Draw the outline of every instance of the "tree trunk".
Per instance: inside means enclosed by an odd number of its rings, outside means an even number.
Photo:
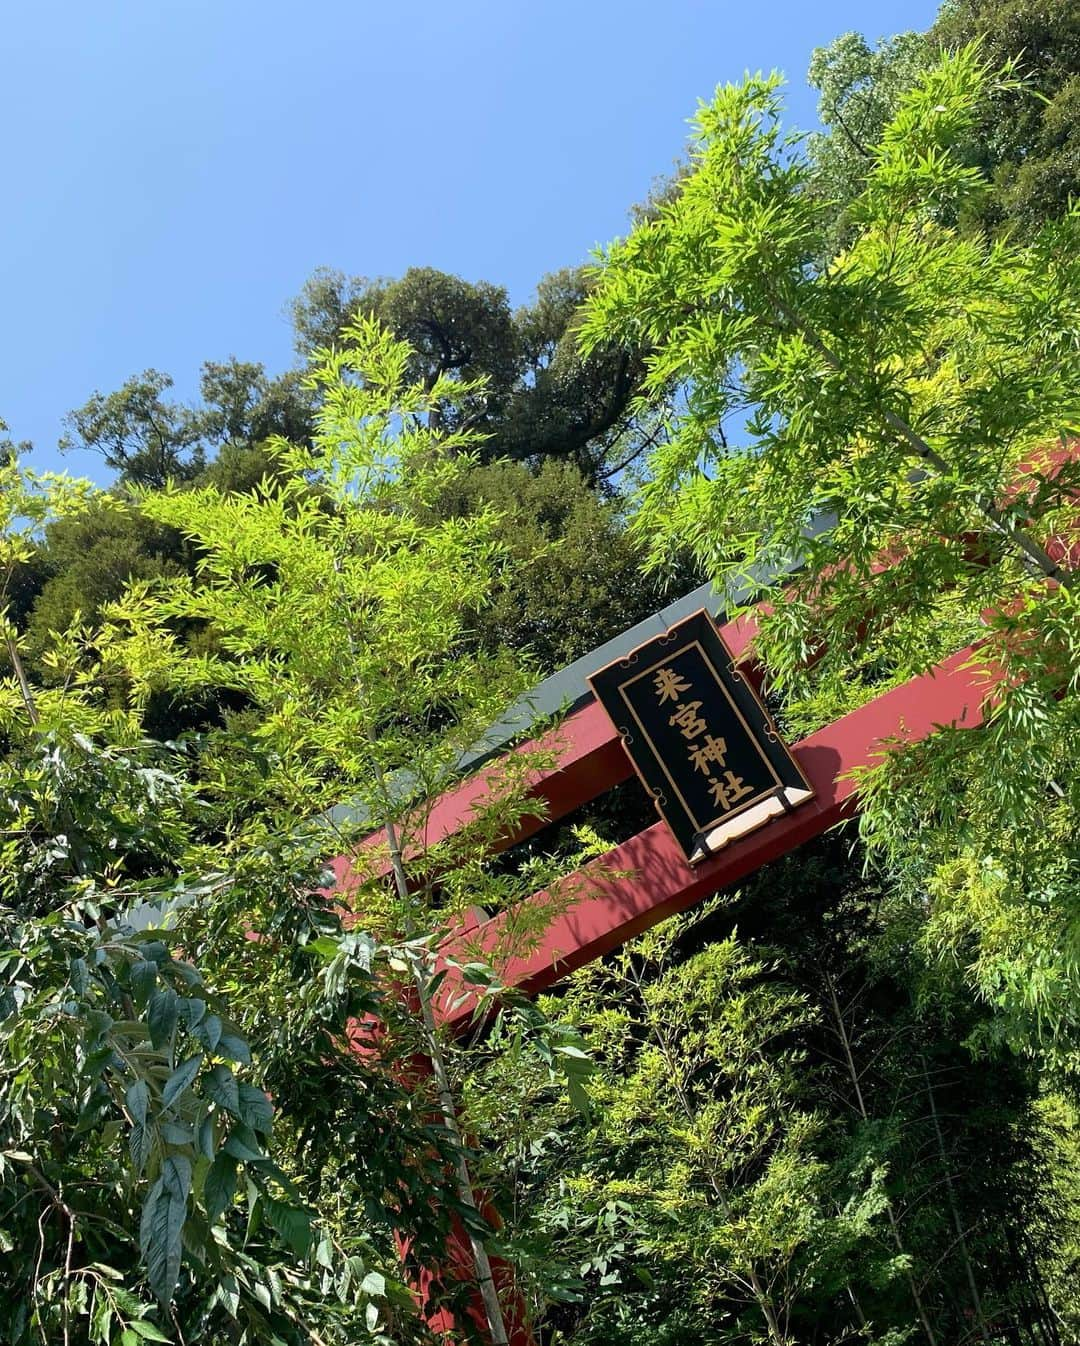
[[[861,1119],[868,1122],[869,1117],[840,1004],[836,992],[835,984],[830,974],[826,973],[826,983],[829,992],[830,1002],[845,1060],[854,1091],[857,1110]],[[929,1346],[937,1346],[937,1341],[912,1271],[909,1266],[906,1277],[914,1305]],[[892,1202],[886,1199],[885,1209],[893,1242],[899,1254],[906,1259],[907,1255],[900,1233],[898,1220]]]
[[[453,1140],[457,1151],[456,1169],[458,1194],[463,1205],[481,1215],[474,1194],[452,1090],[428,990],[427,968],[420,957],[410,956],[409,963],[421,1010],[425,1047],[431,1062],[443,1123]],[[508,1346],[508,1337],[489,1256],[483,1242],[470,1227],[467,1231],[477,1281],[493,1346]],[[396,830],[390,819],[384,825],[388,841],[394,878],[399,898],[408,903],[410,896]]]
[[[7,652],[12,665],[28,717],[32,725],[37,726],[39,719],[33,696],[15,639],[9,632],[5,637]]]
[[[934,1092],[925,1057],[919,1055],[930,1106],[931,1115],[941,1163],[951,1215],[981,1338],[988,1346],[991,1340],[967,1245],[962,1222],[956,1202],[951,1171],[946,1151]]]

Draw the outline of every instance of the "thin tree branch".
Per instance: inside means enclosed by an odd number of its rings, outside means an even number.
[[[1079,578],[1076,572],[1065,570],[1042,547],[1019,528],[991,501],[983,497],[976,497],[976,504],[985,517],[1025,555],[1045,576],[1071,589],[1075,587]],[[909,423],[890,408],[879,405],[878,410],[886,424],[917,456],[930,465],[942,476],[951,477],[954,471],[949,463],[920,436]],[[766,285],[777,313],[813,347],[833,370],[846,377],[847,369],[813,328],[778,294],[770,281],[766,279]]]

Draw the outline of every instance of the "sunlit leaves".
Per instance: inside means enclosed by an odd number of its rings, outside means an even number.
[[[976,735],[942,732],[917,749],[896,752],[863,782],[863,831],[911,894],[934,884],[936,868],[970,852],[1003,872],[1021,929],[1041,906],[1039,870],[1048,862],[1047,837],[1076,837],[1080,725],[1074,707],[1080,655],[1074,600],[1080,525],[1075,440],[1080,430],[1080,215],[1075,207],[1042,229],[994,240],[948,222],[977,213],[989,183],[964,153],[988,96],[1021,96],[1012,64],[993,70],[975,45],[928,66],[901,96],[877,143],[869,146],[859,191],[846,208],[846,251],[831,257],[835,216],[810,163],[782,136],[777,81],[754,78],[720,90],[696,121],[692,169],[653,220],[608,249],[589,307],[584,340],[649,341],[650,394],[677,381],[686,388],[683,412],[652,459],[636,523],[657,561],[688,545],[723,588],[751,581],[772,606],[761,616],[758,648],[794,734],[813,730],[969,645],[982,681],[987,729]],[[1043,1051],[1042,1023],[1013,1001],[1012,1039]],[[1018,940],[1014,973],[1040,981],[1039,960]],[[978,943],[982,903],[977,884],[970,893],[968,934]],[[972,989],[996,1001],[993,978],[972,970]],[[1060,1023],[1070,1018],[1072,992],[1058,981]],[[1069,839],[1062,862],[1075,875],[1077,852]]]

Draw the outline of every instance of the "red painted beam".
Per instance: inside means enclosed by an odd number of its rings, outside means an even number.
[[[522,817],[519,826],[492,847],[493,854],[529,837],[552,821],[561,818],[633,775],[633,768],[609,720],[599,703],[590,702],[569,716],[560,727],[538,740],[531,740],[514,750],[523,754],[531,751],[552,752],[557,762],[548,772],[538,772],[531,793],[545,803],[539,814]],[[481,769],[439,798],[430,810],[422,830],[412,831],[408,851],[412,855],[426,851],[468,823],[475,810],[482,807],[493,786],[498,791],[498,765],[492,770]],[[341,854],[329,864],[336,877],[336,891],[348,894],[357,858]],[[377,850],[385,844],[381,833],[374,834],[360,846],[361,855],[368,849]],[[389,873],[389,859],[379,855],[375,873]]]
[[[524,818],[515,834],[506,836],[497,850],[526,838],[632,775],[632,767],[602,706],[592,701],[571,714],[556,730],[515,750],[522,753],[551,752],[557,757],[553,769],[538,776],[531,793],[545,801],[545,816]],[[488,795],[490,773],[482,770],[442,797],[430,812],[426,829],[416,843],[422,848],[432,846],[468,821],[470,814]]]
[[[553,754],[556,764],[548,771],[538,772],[531,793],[545,802],[542,815],[522,818],[519,827],[492,848],[496,852],[525,839],[634,775],[632,765],[609,719],[600,704],[592,700],[567,717],[563,723],[538,739],[530,740],[513,751],[521,753],[538,752]],[[430,809],[423,831],[413,836],[410,851],[423,853],[466,824],[476,808],[481,807],[497,777],[497,765],[494,771],[482,769],[442,795]],[[743,660],[757,629],[752,611],[719,628],[734,659]],[[339,856],[331,862],[339,892],[348,892],[353,866],[348,856]],[[382,834],[375,834],[364,844],[378,849],[383,843]],[[389,861],[380,860],[379,870],[389,872]]]
[[[632,766],[609,719],[600,704],[592,700],[573,713],[555,730],[518,748],[516,752],[549,751],[556,756],[556,765],[537,779],[533,793],[546,802],[545,817],[524,819],[516,834],[506,836],[498,849],[505,849],[602,794],[633,774]],[[442,796],[430,813],[425,831],[417,841],[418,848],[431,847],[465,823],[476,806],[481,804],[487,793],[489,774],[482,770]],[[743,660],[758,629],[752,611],[723,625],[719,630],[735,660]]]
[[[742,878],[828,829],[853,811],[855,786],[848,773],[881,757],[886,739],[922,740],[943,724],[974,727],[981,723],[985,681],[962,667],[972,654],[971,648],[958,652],[929,673],[893,689],[798,743],[793,750],[815,791],[815,799],[728,846],[712,860],[690,867],[664,823],[656,823],[566,880],[576,886],[584,881],[586,894],[553,919],[535,952],[513,960],[502,971],[502,981],[532,995],[664,919]],[[464,962],[478,954],[495,957],[503,918],[499,917],[447,943],[443,952]],[[462,989],[448,976],[440,993],[444,1020],[462,1026],[471,1016],[472,1003],[454,1004]],[[545,891],[528,900],[539,904],[551,899]],[[605,877],[613,873],[625,873],[623,878]]]

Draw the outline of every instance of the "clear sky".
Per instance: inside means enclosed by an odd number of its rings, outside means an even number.
[[[38,468],[60,466],[55,448],[65,411],[151,365],[173,375],[180,397],[194,396],[201,361],[237,355],[280,371],[294,361],[284,307],[313,269],[323,264],[357,274],[395,276],[412,264],[506,285],[514,303],[525,302],[541,274],[577,262],[625,227],[627,210],[678,157],[696,100],[747,70],[781,68],[789,77],[791,119],[804,127],[815,122],[815,98],[804,82],[811,49],[854,27],[875,36],[928,25],[938,5],[928,0],[391,0],[10,0],[0,30],[0,125],[3,129],[0,294],[3,310],[0,411],[16,439],[33,439]],[[71,454],[64,466],[103,478],[98,459]]]

